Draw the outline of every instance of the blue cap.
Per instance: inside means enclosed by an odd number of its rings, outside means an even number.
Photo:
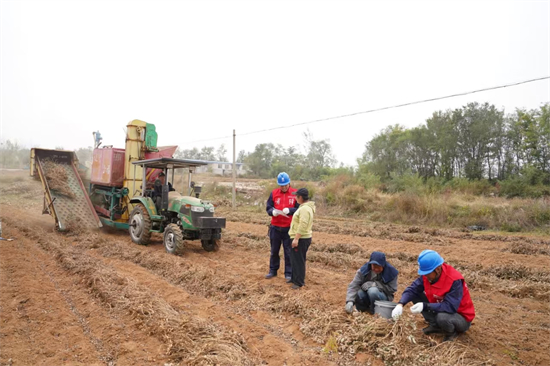
[[[289,175],[285,172],[282,172],[278,174],[277,179],[277,184],[280,186],[284,186],[288,184],[290,184],[290,179]]]
[[[425,275],[433,272],[436,268],[444,263],[444,259],[436,252],[432,250],[425,250],[420,253],[418,260],[419,267],[418,272],[419,275]]]

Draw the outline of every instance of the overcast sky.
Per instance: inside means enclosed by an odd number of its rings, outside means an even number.
[[[237,150],[252,151],[257,144],[267,142],[304,148],[303,134],[308,127],[315,140],[328,139],[338,160],[352,165],[365,149],[365,143],[387,126],[398,123],[409,128],[423,124],[433,111],[459,108],[470,102],[490,103],[510,114],[517,108],[535,109],[550,100],[550,84],[547,80],[455,98],[306,125],[241,136],[246,133],[526,80],[550,75],[550,1],[132,1],[1,1],[1,138],[29,147],[76,149],[93,145],[92,131],[100,130],[105,144],[123,148],[125,139],[123,128],[133,118],[156,124],[159,145],[178,145],[184,149],[225,144],[231,159],[232,138],[193,142],[232,135],[233,128],[237,133]]]

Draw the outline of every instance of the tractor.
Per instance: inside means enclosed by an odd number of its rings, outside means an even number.
[[[212,203],[199,199],[200,189],[190,181],[190,191],[194,191],[195,196],[184,196],[175,191],[170,191],[170,185],[167,178],[163,184],[157,179],[152,187],[147,182],[146,172],[150,169],[161,170],[167,177],[171,175],[174,181],[174,169],[185,168],[189,170],[189,179],[194,167],[207,164],[201,161],[166,158],[147,159],[131,163],[142,168],[143,175],[140,187],[133,191],[137,193],[129,200],[133,207],[129,219],[129,230],[131,238],[136,244],[148,244],[152,232],[163,233],[163,241],[166,251],[171,254],[180,254],[183,249],[183,240],[201,240],[202,246],[206,251],[216,251],[219,247],[222,229],[225,228],[226,218],[214,217],[215,208]]]
[[[173,159],[172,155],[178,146],[157,147],[157,133],[154,125],[138,120],[133,120],[126,127],[126,148],[119,149],[108,146],[100,147],[102,138],[100,132],[94,132],[94,146],[89,195],[92,204],[102,225],[130,231],[131,240],[138,244],[147,245],[150,241],[152,232],[162,233],[166,252],[173,254],[182,254],[183,240],[201,240],[203,248],[208,251],[216,251],[219,247],[222,230],[225,226],[226,218],[214,217],[214,204],[199,198],[200,187],[191,182],[191,175],[197,167],[208,163],[198,160]],[[158,177],[163,172],[165,176],[172,175],[172,184],[174,179],[174,169],[188,169],[188,185],[186,194],[195,196],[186,196],[169,189],[168,178],[162,186]]]

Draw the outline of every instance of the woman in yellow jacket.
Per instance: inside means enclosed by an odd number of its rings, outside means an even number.
[[[291,194],[296,195],[296,199],[300,206],[294,214],[292,220],[289,235],[292,240],[292,248],[290,256],[292,268],[292,274],[291,279],[287,282],[292,284],[292,289],[298,289],[305,285],[306,261],[306,254],[312,241],[312,231],[313,219],[315,211],[315,203],[309,200],[309,191],[305,188],[301,188]]]

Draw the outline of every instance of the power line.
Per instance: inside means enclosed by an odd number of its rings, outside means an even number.
[[[547,79],[550,79],[550,75],[545,77],[542,77],[498,86],[485,88],[472,91],[455,94],[416,101],[379,108],[364,111],[341,115],[304,122],[270,128],[237,134],[237,136],[244,136],[269,131],[288,128],[303,125],[316,123],[331,120],[349,117],[376,112],[384,110],[399,108],[412,105],[424,103],[461,96],[487,91],[492,90],[514,86]],[[187,143],[210,141],[231,138],[231,135],[222,137],[199,140],[190,141]]]

